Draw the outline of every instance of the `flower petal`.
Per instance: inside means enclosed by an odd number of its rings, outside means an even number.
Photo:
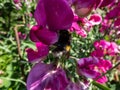
[[[55,67],[53,65],[49,64],[49,65],[41,63],[37,64],[32,68],[32,69],[29,74],[27,82],[27,86],[28,90],[65,90],[66,86],[67,88],[68,82],[65,72],[63,71],[65,70],[63,70],[59,68],[55,69]]]
[[[42,89],[44,88],[39,86],[43,76],[54,68],[53,67],[51,64],[46,65],[48,64],[39,63],[35,65],[31,70],[28,76],[27,81],[27,90],[44,90]]]
[[[42,25],[45,26],[47,24],[50,30],[55,31],[59,30],[66,29],[70,28],[71,25],[74,17],[73,14],[73,13],[67,1],[63,0],[40,0],[37,6],[35,14],[36,22],[37,20],[38,25]]]
[[[49,51],[49,50],[48,46],[44,44],[39,42],[40,43],[36,43],[37,50],[35,52],[33,49],[29,48],[26,50],[28,59],[29,61],[30,62],[42,60],[42,57],[43,59],[46,55],[47,57],[47,55]]]
[[[40,28],[40,26],[36,25],[35,26],[34,25],[30,31],[30,39],[34,42],[42,42],[47,45],[49,45],[53,44],[58,41],[58,34],[55,32],[51,31],[46,28]]]

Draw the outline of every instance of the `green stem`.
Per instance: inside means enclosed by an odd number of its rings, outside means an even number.
[[[0,79],[3,79],[13,81],[22,83],[25,87],[26,85],[26,83],[21,80],[17,79],[15,79],[4,77],[0,77]]]

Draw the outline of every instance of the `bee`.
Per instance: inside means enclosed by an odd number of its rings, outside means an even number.
[[[58,42],[57,42],[54,44],[56,48],[53,50],[54,56],[57,57],[61,57],[63,55],[67,55],[65,56],[69,57],[69,53],[71,48],[70,44],[71,42],[71,33],[67,30],[60,30],[59,33],[59,37]]]

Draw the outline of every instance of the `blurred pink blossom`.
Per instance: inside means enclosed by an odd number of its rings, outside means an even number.
[[[19,32],[18,31],[19,38],[23,40],[25,40],[27,36],[26,34]]]

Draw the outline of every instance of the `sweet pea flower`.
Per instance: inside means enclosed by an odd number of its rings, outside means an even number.
[[[89,22],[93,25],[99,25],[102,21],[102,17],[98,14],[92,14],[90,17]]]
[[[115,54],[120,52],[117,44],[113,42],[109,42],[104,40],[100,40],[98,43],[98,41],[94,42],[94,46],[96,49],[97,50],[93,51],[91,55],[93,56],[94,55],[99,57],[99,56],[103,56],[103,54],[106,55],[107,54],[112,56],[115,55]],[[100,54],[101,54],[102,55],[100,55]]]
[[[100,77],[102,74],[103,73],[104,73],[112,67],[112,65],[110,61],[109,60],[105,60],[99,59],[96,57],[90,57],[86,58],[81,58],[81,59],[77,61],[77,67],[78,65],[77,70],[79,75],[82,75],[88,78],[91,78],[96,80],[97,78],[97,82],[101,83],[105,83],[107,81],[107,77],[106,76]]]
[[[37,24],[41,26],[42,25],[44,27],[48,26],[48,28],[52,31],[65,30],[70,28],[72,24],[73,18],[74,18],[73,13],[67,1],[65,0],[39,0],[39,1],[34,14],[35,19],[37,22]]]
[[[80,26],[79,25],[77,22],[73,22],[71,27],[71,31],[75,31],[77,34],[84,38],[88,37],[87,36],[87,34],[85,30]]]
[[[102,57],[104,56],[104,51],[102,49],[99,48],[95,49],[95,50],[91,52],[91,56]]]
[[[97,78],[100,74],[100,73],[96,71],[92,68],[90,67],[94,66],[99,63],[99,62],[98,58],[94,57],[90,57],[86,58],[82,58],[77,61],[77,70],[79,75],[82,75],[88,78]]]
[[[116,53],[120,53],[118,45],[114,42],[111,42],[110,46],[108,47],[107,51],[109,55],[115,55]]]
[[[48,55],[49,51],[49,50],[48,46],[40,42],[37,42],[36,44],[37,50],[34,51],[34,50],[30,48],[26,49],[27,55],[27,59],[28,57],[29,62],[41,61],[44,57]]]
[[[108,60],[100,59],[100,62],[96,65],[98,66],[98,70],[101,72],[106,73],[106,71],[110,69],[111,67],[112,69],[112,63]],[[102,76],[102,77],[97,79],[96,81],[103,84],[104,83],[108,81],[108,80],[106,76]]]
[[[49,45],[53,44],[58,41],[58,34],[55,32],[51,31],[46,28],[41,27],[37,25],[36,25],[32,27],[30,31],[30,39],[34,42],[41,42],[47,45]]]
[[[120,14],[120,6],[117,6],[111,10],[107,13],[105,18],[108,19],[113,19],[117,18]]]
[[[50,64],[39,63],[35,65],[30,72],[28,76],[27,83],[27,90],[65,90],[65,89],[67,86],[69,82],[63,69],[59,68],[56,68],[54,65]]]
[[[20,39],[25,40],[27,36],[26,34],[19,32],[18,31],[18,35]]]

